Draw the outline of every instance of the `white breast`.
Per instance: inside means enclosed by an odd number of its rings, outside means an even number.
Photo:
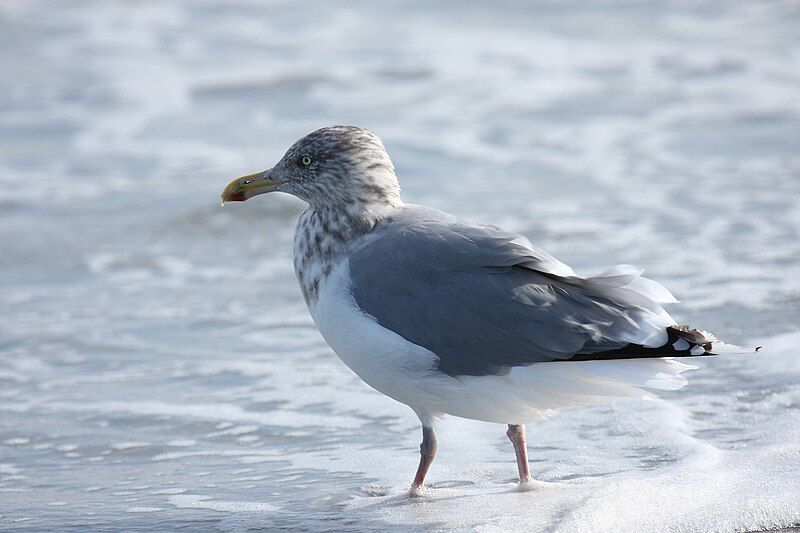
[[[384,394],[410,406],[419,412],[434,414],[443,413],[443,406],[461,393],[462,385],[459,381],[435,370],[437,358],[432,352],[409,341],[382,326],[373,318],[359,309],[350,291],[349,263],[345,258],[334,269],[321,285],[318,298],[308,306],[313,319],[322,336],[344,363],[369,385]]]

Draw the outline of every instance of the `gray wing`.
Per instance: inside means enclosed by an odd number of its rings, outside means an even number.
[[[579,278],[568,266],[532,245],[526,238],[489,226],[470,224],[438,211],[416,206],[406,206],[367,237],[363,245],[352,251],[349,258],[352,292],[358,306],[385,327],[438,355],[440,370],[451,375],[481,375],[501,373],[510,367],[549,361],[567,360],[581,354],[606,353],[634,344],[641,346],[660,346],[668,339],[664,329],[674,322],[657,302],[675,300],[662,286],[638,276],[640,272],[628,268],[596,278]]]

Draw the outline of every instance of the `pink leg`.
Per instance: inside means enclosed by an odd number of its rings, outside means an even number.
[[[529,465],[527,455],[527,448],[525,436],[525,429],[524,425],[513,425],[509,424],[506,434],[512,443],[515,451],[520,479],[520,483],[526,483],[531,481]]]
[[[420,445],[420,462],[409,494],[414,495],[418,494],[420,490],[423,486],[425,477],[432,463],[435,456],[437,445],[433,428],[423,426],[422,430],[423,434],[423,439]]]

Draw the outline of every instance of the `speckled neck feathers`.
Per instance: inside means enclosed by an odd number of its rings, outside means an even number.
[[[331,126],[315,131],[296,142],[272,171],[286,177],[279,190],[291,193],[308,202],[309,208],[300,218],[296,231],[294,245],[294,267],[306,302],[310,307],[316,301],[321,285],[354,242],[371,231],[377,224],[402,203],[397,179],[392,162],[381,141],[374,133],[356,126]]]
[[[310,306],[316,302],[321,286],[337,264],[345,257],[351,246],[374,229],[397,206],[393,204],[385,204],[382,209],[374,208],[357,213],[345,210],[325,209],[320,210],[310,207],[300,216],[294,238],[294,255],[293,260],[295,273],[301,288],[306,304]]]

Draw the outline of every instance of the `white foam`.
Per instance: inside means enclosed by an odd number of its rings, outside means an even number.
[[[181,495],[174,495],[169,497],[169,502],[176,507],[184,509],[206,509],[215,511],[236,513],[247,512],[271,513],[277,511],[276,507],[268,503],[239,501],[227,501],[215,500],[207,496],[183,494]]]
[[[167,489],[163,489],[152,492],[151,494],[156,495],[172,495],[181,494],[188,491],[184,488],[169,488]]]
[[[255,432],[259,430],[259,426],[255,425],[243,425],[239,426],[230,427],[221,431],[217,431],[207,434],[206,437],[211,438],[223,436],[237,436],[246,435]]]
[[[150,443],[144,442],[129,441],[127,442],[114,443],[110,446],[113,450],[120,451],[125,451],[138,448],[144,448],[150,446]]]
[[[167,442],[166,445],[172,447],[191,447],[196,445],[197,441],[193,439],[175,439]]]
[[[59,409],[68,411],[75,410],[102,413],[126,412],[141,415],[154,415],[183,416],[211,420],[219,419],[291,427],[300,427],[312,425],[318,422],[318,417],[308,413],[284,411],[273,411],[266,413],[247,411],[236,405],[211,403],[203,404],[174,404],[154,400],[146,401],[117,401],[74,403],[70,402],[59,402],[53,405]],[[325,418],[329,423],[344,428],[357,428],[363,423],[354,417],[333,415]],[[78,448],[69,445],[59,446],[59,451],[71,451]]]
[[[126,510],[126,512],[131,513],[153,513],[163,511],[163,508],[155,507],[131,507]]]

